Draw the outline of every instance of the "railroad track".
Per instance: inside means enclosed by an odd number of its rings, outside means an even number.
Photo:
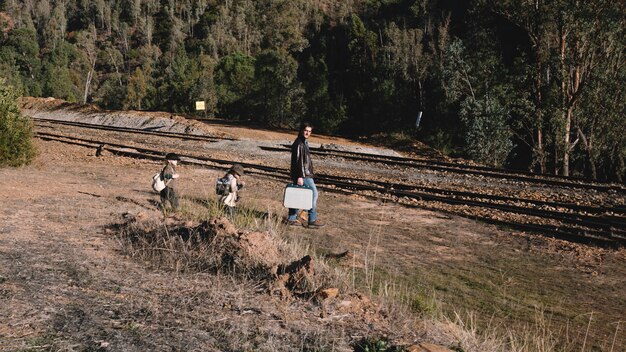
[[[626,187],[613,183],[582,178],[553,175],[537,174],[529,172],[492,168],[481,166],[468,165],[431,160],[363,153],[337,150],[332,150],[321,148],[309,148],[313,154],[331,157],[340,157],[346,159],[368,162],[374,162],[388,165],[412,167],[412,168],[436,170],[467,175],[468,174],[503,179],[508,179],[528,183],[584,189],[591,189],[601,191],[607,191],[611,190],[626,195]],[[269,151],[286,152],[290,150],[290,145],[283,145],[283,148],[273,147],[260,147],[261,149]]]
[[[99,125],[79,122],[71,121],[64,121],[52,119],[33,118],[36,126],[41,127],[48,127],[44,123],[63,125],[100,130],[147,135],[158,136],[188,140],[214,142],[222,140],[237,140],[232,138],[223,137],[192,134],[151,130],[131,128]]]
[[[505,179],[537,184],[558,186],[603,191],[613,190],[621,194],[626,194],[626,186],[582,178],[553,175],[543,175],[527,172],[452,163],[431,160],[353,152],[320,148],[310,148],[312,153],[319,155],[369,162],[374,162],[397,166],[403,166],[464,174],[468,174]],[[186,140],[192,140],[214,142],[221,140],[237,140],[232,138],[159,131],[100,125],[70,121],[65,121],[50,119],[34,118],[37,126],[46,127],[42,123],[58,124],[100,130],[175,138]],[[264,150],[285,152],[289,150],[290,146],[284,144],[283,148],[267,147],[259,147]]]
[[[558,223],[556,224],[540,224],[528,222],[503,220],[484,215],[478,215],[461,211],[449,211],[460,215],[503,226],[542,233],[552,237],[574,242],[591,244],[609,247],[626,247],[626,211],[618,207],[604,207],[580,206],[575,204],[541,201],[446,190],[372,180],[352,178],[324,174],[320,174],[315,178],[321,188],[342,193],[356,193],[372,198],[390,198],[405,205],[411,205],[402,200],[412,199],[429,203],[440,203],[477,209],[487,209],[499,211],[503,214],[521,214]],[[105,150],[118,155],[157,160],[162,160],[164,153],[157,150],[60,134],[37,132],[36,136],[44,140],[51,140],[93,148],[103,145]],[[251,173],[285,182],[289,177],[289,170],[263,165],[239,162]],[[211,158],[192,154],[180,153],[184,163],[206,167],[225,169],[235,161],[230,160]],[[540,209],[547,206],[562,210],[561,211]]]

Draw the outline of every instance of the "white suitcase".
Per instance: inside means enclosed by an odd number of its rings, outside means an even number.
[[[297,209],[310,210],[313,206],[313,190],[305,186],[300,186],[292,184],[288,184],[285,188],[283,202],[284,207],[289,208]]]

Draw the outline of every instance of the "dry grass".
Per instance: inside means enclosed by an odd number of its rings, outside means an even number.
[[[238,233],[254,231],[264,233],[278,255],[269,262],[253,257],[237,258],[239,248],[230,248],[207,224],[226,214],[214,198],[203,199],[185,199],[179,218],[187,219],[187,225],[181,220],[173,227],[168,225],[161,219],[132,223],[121,232],[119,238],[123,248],[133,257],[152,264],[155,268],[173,270],[177,272],[210,272],[225,280],[236,282],[241,279],[250,280],[246,286],[269,288],[276,272],[272,266],[290,262],[308,255],[314,255],[315,277],[306,284],[306,291],[317,292],[323,288],[338,287],[343,292],[365,291],[372,296],[376,296],[381,308],[393,321],[398,331],[410,331],[421,325],[421,340],[430,341],[462,351],[498,352],[502,351],[525,352],[574,351],[574,344],[563,340],[563,332],[554,329],[548,316],[542,310],[537,310],[533,325],[514,329],[489,322],[481,327],[474,313],[446,315],[434,290],[407,284],[380,270],[376,264],[382,227],[373,228],[365,251],[362,255],[363,266],[354,264],[347,270],[335,260],[326,260],[323,255],[315,255],[315,249],[298,237],[288,236],[286,228],[275,209],[262,209],[254,204],[243,207],[230,219],[236,228],[247,229]],[[299,350],[307,350],[312,346],[329,346],[329,341],[323,338],[325,334],[321,331],[306,338]],[[354,255],[350,260],[354,262],[360,256]],[[241,339],[230,332],[231,339]],[[264,337],[273,341],[274,336]]]

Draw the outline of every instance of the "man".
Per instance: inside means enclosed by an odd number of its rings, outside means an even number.
[[[179,201],[178,196],[175,190],[176,185],[179,174],[176,173],[176,169],[177,163],[180,159],[178,155],[174,153],[168,153],[165,158],[166,160],[166,164],[162,171],[163,179],[165,182],[166,186],[160,193],[160,197],[163,210],[165,211],[166,207],[166,202],[169,202],[174,210],[179,210]]]
[[[312,133],[313,127],[311,123],[305,122],[301,125],[298,136],[292,145],[291,162],[291,171],[290,175],[293,183],[299,185],[303,185],[313,190],[313,207],[308,212],[308,228],[317,228],[325,226],[317,218],[316,205],[318,197],[318,192],[313,179],[314,175],[313,166],[308,145],[308,139]],[[297,218],[299,209],[289,209],[288,220],[288,225],[301,225]]]

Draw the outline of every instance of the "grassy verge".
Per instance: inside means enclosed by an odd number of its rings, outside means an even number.
[[[262,204],[246,203],[229,219],[238,229],[268,233],[288,257],[295,258],[311,255],[315,258],[319,278],[313,288],[328,287],[340,287],[342,291],[358,291],[377,297],[392,313],[407,320],[407,313],[414,319],[420,319],[423,325],[435,327],[432,331],[446,331],[448,337],[430,336],[433,340],[448,341],[447,346],[457,351],[503,351],[526,352],[576,351],[587,342],[587,336],[569,336],[567,332],[553,323],[554,315],[568,315],[566,307],[562,311],[546,309],[542,299],[524,285],[509,281],[512,275],[476,269],[461,270],[443,267],[436,271],[416,271],[410,275],[393,273],[385,270],[377,263],[377,250],[380,232],[373,232],[363,258],[327,259],[328,253],[317,251],[297,236],[289,236],[276,209],[264,209]],[[157,258],[167,253],[175,253],[166,266],[177,271],[202,270],[218,264],[205,265],[215,260],[207,243],[191,250],[175,239],[164,236],[153,241],[151,245],[161,247],[151,255]],[[215,199],[210,196],[206,199],[184,199],[182,210],[177,216],[193,221],[202,221],[227,215]],[[364,346],[377,347],[392,347],[385,342],[374,338],[364,340]],[[144,244],[133,251],[145,251],[150,244]],[[195,264],[189,264],[189,258],[194,258]],[[519,271],[525,270],[520,262]],[[383,351],[392,349],[377,349]]]

